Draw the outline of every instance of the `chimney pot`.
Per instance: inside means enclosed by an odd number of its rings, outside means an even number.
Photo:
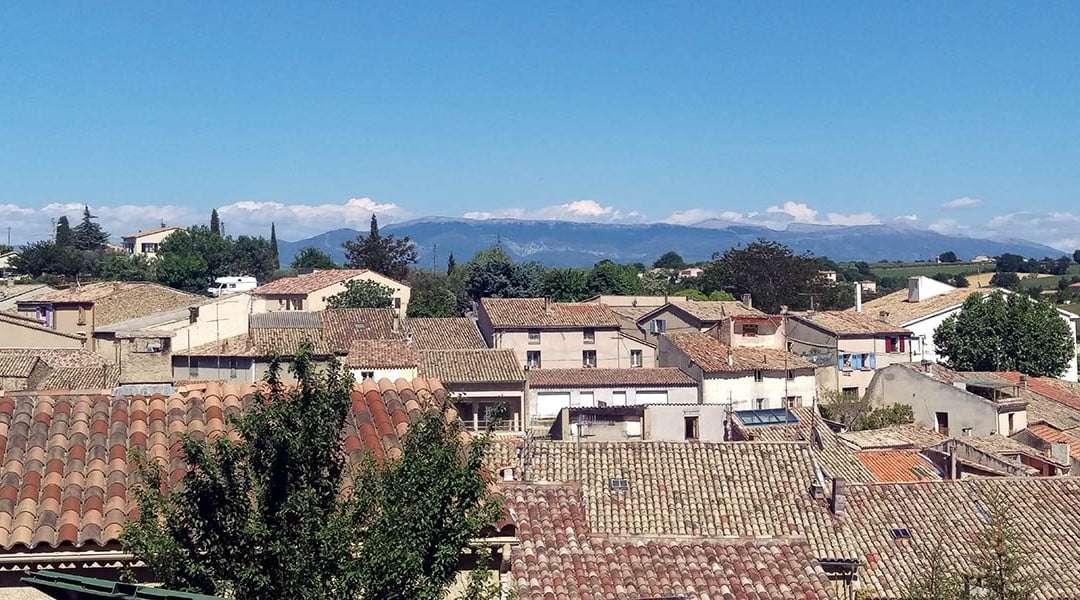
[[[752,298],[750,293],[745,293],[741,295],[741,301],[744,306],[749,309],[753,309]]]
[[[846,499],[847,483],[845,479],[841,478],[834,478],[832,484],[831,511],[838,516],[843,516],[846,511]]]
[[[855,302],[855,306],[856,312],[861,313],[862,311],[862,285],[858,282],[854,282]]]
[[[1019,379],[1019,384],[1022,389],[1027,389],[1028,385],[1027,376],[1026,374],[1020,374]]]

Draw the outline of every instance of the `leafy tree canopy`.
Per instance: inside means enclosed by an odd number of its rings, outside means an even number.
[[[335,269],[339,267],[333,260],[331,256],[322,250],[312,247],[305,247],[295,256],[290,266],[295,270],[308,268],[313,269]]]
[[[1010,272],[999,272],[994,274],[990,281],[991,286],[1014,290],[1018,288],[1020,283],[1020,278],[1016,273]]]
[[[216,278],[231,275],[229,271],[233,260],[233,244],[231,238],[215,235],[207,226],[194,226],[186,229],[175,231],[163,240],[159,245],[157,253],[158,281],[164,285],[194,293],[203,293]]]
[[[946,263],[955,263],[960,261],[954,251],[946,251],[938,256],[939,262]]]
[[[81,222],[72,230],[74,235],[74,244],[78,249],[86,251],[95,251],[102,250],[107,246],[109,239],[109,234],[103,230],[101,226],[93,220],[98,218],[90,213],[88,206],[84,206],[83,216]]]
[[[459,277],[448,276],[441,273],[428,270],[412,269],[409,276],[409,284],[411,288],[411,295],[408,307],[408,317],[449,317],[462,316],[467,308],[468,301],[464,291],[464,286]]]
[[[210,222],[210,230],[212,234],[218,235],[222,235],[221,226],[221,222],[216,208],[214,208],[211,213]]]
[[[392,306],[393,289],[373,281],[362,279],[354,279],[344,282],[346,290],[327,298],[327,307],[332,308],[383,308]]]
[[[741,248],[731,248],[708,263],[698,281],[701,290],[705,292],[720,290],[729,291],[735,298],[747,293],[752,295],[754,307],[769,313],[778,313],[782,304],[797,310],[809,308],[812,294],[817,294],[816,307],[820,308],[826,305],[819,300],[823,291],[815,258],[806,254],[796,256],[786,245],[763,239]]]
[[[100,275],[103,279],[117,281],[153,281],[155,277],[154,265],[143,255],[130,254],[126,252],[106,252],[100,264]]]
[[[241,235],[233,241],[230,249],[229,274],[236,276],[253,276],[259,281],[266,281],[277,269],[277,258],[271,243],[263,238]]]
[[[54,236],[55,244],[60,247],[76,247],[76,242],[75,233],[71,227],[67,216],[61,216],[57,221]]]
[[[469,297],[474,300],[486,297],[535,297],[542,295],[540,285],[543,268],[536,262],[516,263],[497,245],[476,254],[464,267],[465,271],[464,284]]]
[[[1074,262],[1080,264],[1080,249],[1076,249],[1073,254],[1073,258]]]
[[[343,246],[345,250],[347,267],[368,269],[400,281],[406,280],[409,266],[417,261],[417,253],[414,245],[407,235],[399,239],[392,235],[382,235],[379,230],[377,217],[372,214],[369,233],[365,235],[358,235],[357,239],[344,242]]]
[[[352,378],[335,362],[323,371],[312,362],[310,345],[304,345],[291,368],[298,385],[286,389],[277,360],[271,363],[266,394],[259,392],[246,412],[231,418],[240,439],[184,437],[181,450],[188,469],[179,484],[169,489],[163,467],[136,453],[135,460],[141,482],[134,494],[141,512],[122,533],[123,546],[146,563],[168,588],[247,600],[351,600],[355,599],[440,600],[455,576],[458,561],[470,537],[501,514],[497,501],[488,495],[480,467],[487,437],[464,438],[460,420],[448,418],[443,410],[426,411],[402,438],[403,456],[379,464],[369,456],[352,478],[340,435],[351,403]]]
[[[1065,321],[1049,303],[1017,294],[1006,295],[999,291],[988,295],[974,294],[967,299],[959,313],[946,319],[934,333],[934,343],[951,368],[966,371],[993,371],[1006,370],[1019,371],[1028,375],[1056,377],[1064,372],[1075,353],[1075,342]]]
[[[597,262],[588,274],[587,289],[590,295],[602,294],[607,295],[631,295],[642,294],[644,290],[643,282],[635,268],[629,265],[621,265],[608,260]]]
[[[653,267],[656,268],[671,269],[678,270],[686,267],[686,263],[678,253],[674,251],[667,251],[654,262]]]
[[[543,296],[548,297],[557,302],[574,302],[582,300],[589,295],[588,286],[588,277],[584,269],[576,268],[550,268],[544,270],[540,287]]]
[[[95,253],[81,251],[73,246],[61,246],[52,241],[44,240],[22,246],[17,254],[8,261],[14,271],[21,274],[36,277],[48,274],[74,278],[81,275],[96,273],[99,258]]]

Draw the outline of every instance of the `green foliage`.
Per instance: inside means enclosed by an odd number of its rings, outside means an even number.
[[[1078,264],[1080,264],[1080,249],[1078,249],[1074,251],[1073,256],[1073,261],[1077,263]]]
[[[727,292],[722,290],[713,290],[708,296],[708,300],[713,301],[731,301],[735,300],[734,296]]]
[[[262,238],[241,235],[233,241],[229,250],[230,257],[228,274],[234,276],[252,276],[261,282],[267,279],[278,269],[276,253],[273,248],[272,243]]]
[[[71,227],[67,216],[62,216],[57,220],[54,236],[54,242],[59,247],[72,247],[76,246],[76,241],[74,232]]]
[[[661,255],[654,263],[653,268],[671,269],[676,270],[685,268],[687,264],[677,252],[669,251]]]
[[[456,277],[451,277],[435,271],[416,269],[411,269],[409,276],[409,284],[411,288],[411,295],[407,317],[451,317],[462,316],[467,305],[467,300],[462,282]]]
[[[448,276],[453,276],[455,273],[457,264],[454,255],[451,251],[448,256],[447,263],[446,272]]]
[[[1034,376],[1058,376],[1064,372],[1075,351],[1075,343],[1066,323],[1049,303],[1012,293],[1007,297],[1000,291],[986,296],[974,294],[966,300],[960,312],[946,319],[934,333],[934,342],[950,367],[959,370],[985,371],[1014,370]]]
[[[536,297],[540,295],[542,267],[536,262],[516,263],[497,245],[476,254],[464,267],[465,271],[464,281],[466,292],[471,299],[476,300],[485,297]]]
[[[221,224],[219,216],[215,207],[211,213],[210,221],[210,225],[209,225],[211,233],[218,235],[222,234],[221,228]]]
[[[259,392],[247,411],[230,419],[239,434],[239,440],[183,438],[182,450],[188,469],[178,485],[168,488],[164,468],[138,453],[133,456],[140,482],[134,492],[141,513],[129,523],[121,537],[124,548],[144,561],[167,588],[251,600],[442,599],[469,539],[502,513],[496,499],[489,496],[480,467],[488,437],[475,437],[461,442],[462,424],[439,410],[425,413],[402,438],[403,457],[380,464],[368,456],[353,474],[339,436],[350,407],[351,377],[335,362],[323,371],[312,362],[310,345],[303,347],[291,369],[298,383],[288,390],[280,377],[280,364],[274,359],[268,373],[268,393]]]
[[[644,293],[644,287],[636,269],[629,265],[621,265],[605,259],[595,264],[588,275],[586,287],[589,295],[635,295]]]
[[[868,398],[851,395],[835,390],[819,390],[818,394],[820,411],[824,419],[840,423],[854,431],[869,430],[913,422],[913,412],[910,406],[898,404],[873,408]]]
[[[996,263],[996,270],[999,272],[1010,272],[1015,273],[1023,270],[1025,261],[1025,257],[1010,253],[1004,253],[997,258]]]
[[[344,282],[345,290],[327,298],[327,307],[332,308],[383,308],[392,306],[392,299],[393,289],[373,281],[362,279],[353,279]]]
[[[970,287],[970,282],[964,275],[958,274],[952,277],[951,285],[952,285],[958,288],[963,288]]]
[[[991,286],[1014,290],[1018,288],[1020,284],[1020,278],[1015,272],[998,272],[993,275],[990,281]]]
[[[294,270],[304,269],[308,268],[313,269],[335,269],[339,267],[328,253],[313,247],[305,247],[295,256],[290,266]]]
[[[731,248],[708,263],[698,281],[702,291],[728,290],[737,298],[746,293],[752,294],[755,308],[771,313],[778,313],[782,304],[797,310],[809,308],[811,294],[822,294],[823,292],[815,258],[808,255],[795,255],[788,247],[774,241],[760,240],[741,248]]]
[[[74,238],[74,244],[79,250],[90,251],[97,251],[105,249],[109,240],[109,234],[103,230],[99,223],[94,222],[95,217],[90,213],[88,206],[84,206],[82,221],[72,230]]]
[[[276,234],[276,226],[274,222],[272,222],[269,243],[271,248],[273,259],[273,270],[277,270],[280,269],[279,249]]]
[[[542,296],[548,297],[557,302],[577,302],[589,296],[587,272],[579,268],[550,268],[544,270],[540,284]]]
[[[143,255],[130,254],[126,252],[105,252],[100,267],[100,275],[103,279],[115,281],[153,281],[155,277],[154,265]]]
[[[686,288],[674,292],[673,296],[687,297],[694,300],[702,301],[709,300],[708,296],[699,290],[691,288]]]
[[[196,253],[178,253],[170,252],[163,255],[159,253],[158,258],[155,264],[157,281],[164,285],[193,293],[204,293],[212,280],[208,276],[209,269],[206,261]]]
[[[396,280],[403,281],[407,278],[409,265],[416,263],[417,255],[415,247],[408,236],[399,239],[392,235],[380,235],[376,216],[372,214],[369,235],[358,235],[357,239],[344,242],[343,246],[345,250],[347,267],[369,269]]]
[[[158,247],[156,267],[158,281],[164,285],[194,293],[204,293],[216,278],[224,276],[252,276],[259,280],[267,280],[276,270],[276,260],[271,243],[264,239],[248,236],[240,236],[235,239],[213,233],[207,226],[196,226],[174,232],[164,239]]]
[[[8,253],[12,251],[14,250],[11,246],[4,244],[0,244],[0,255]]]
[[[955,252],[951,251],[946,251],[938,256],[938,261],[942,263],[955,263],[959,261]]]
[[[10,266],[17,273],[34,277],[39,277],[46,274],[55,275],[72,278],[82,275],[97,273],[97,258],[94,253],[81,251],[73,246],[60,246],[51,241],[39,241],[22,246],[17,254],[9,259]]]

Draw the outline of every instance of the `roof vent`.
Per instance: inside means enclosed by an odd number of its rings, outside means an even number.
[[[610,480],[609,485],[610,489],[614,491],[625,491],[629,490],[629,485],[627,479],[622,479],[614,478]]]
[[[893,539],[910,539],[912,536],[911,531],[907,528],[892,528],[890,532]]]
[[[365,321],[356,321],[353,328],[359,331],[364,331],[370,328]]]

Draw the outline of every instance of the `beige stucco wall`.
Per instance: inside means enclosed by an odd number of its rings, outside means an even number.
[[[382,379],[387,379],[391,381],[395,381],[399,379],[405,379],[410,381],[418,376],[416,367],[409,367],[407,368],[354,368],[350,370],[357,381],[361,381],[363,372],[368,371],[373,373],[373,378],[376,382]]]
[[[125,245],[131,241],[135,242],[133,248],[130,248],[131,253],[137,255],[144,255],[151,258],[156,257],[156,252],[142,252],[142,245],[148,243],[159,244],[177,230],[173,229],[133,238],[124,238]]]
[[[399,317],[404,318],[406,313],[412,290],[408,286],[374,272],[368,272],[348,279],[351,280],[368,280],[388,287],[393,290],[391,296],[394,301]],[[315,311],[327,309],[327,299],[346,290],[344,281],[298,297],[304,298],[303,311]],[[285,298],[290,296],[275,295],[271,296],[260,296],[255,303],[255,312],[274,312],[286,310]]]
[[[199,317],[193,325],[186,316],[176,321],[160,325],[154,328],[174,333],[172,345],[173,350],[177,352],[243,334],[248,333],[248,318],[258,304],[250,293],[239,293],[225,296],[199,307]]]
[[[539,343],[530,342],[528,330],[512,331],[497,331],[492,335],[493,347],[512,349],[522,365],[526,364],[528,351],[541,351],[541,368],[579,368],[583,366],[583,350],[595,350],[597,354],[597,368],[630,368],[631,350],[640,350],[642,354],[642,367],[655,367],[655,349],[647,344],[620,334],[619,329],[608,329],[596,329],[593,343],[584,342],[584,329],[566,330],[541,330]]]
[[[795,377],[789,380],[783,373],[766,371],[761,382],[756,382],[752,373],[716,374],[707,375],[702,385],[702,395],[704,404],[726,404],[730,402],[734,411],[756,409],[756,399],[765,398],[763,409],[772,409],[785,407],[784,397],[795,396],[800,397],[800,405],[809,406],[815,397],[817,384],[814,372],[808,369],[796,371]]]
[[[85,345],[82,340],[56,334],[48,331],[31,328],[0,320],[0,348],[37,348],[41,349],[62,348],[81,348]]]
[[[724,320],[717,326],[719,330],[719,341],[732,347],[746,347],[786,349],[786,337],[782,320],[739,320],[730,318]],[[753,336],[742,334],[743,326],[749,324],[758,325],[758,334]]]

